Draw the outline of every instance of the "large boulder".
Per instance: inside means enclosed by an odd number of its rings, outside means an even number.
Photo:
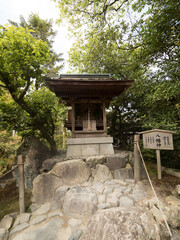
[[[65,158],[58,155],[56,155],[51,158],[46,159],[43,163],[42,166],[42,172],[46,172],[50,171],[57,162],[62,162],[64,159]]]
[[[180,228],[180,199],[175,197],[176,196],[170,195],[165,198],[166,203],[168,203],[168,204],[165,208],[165,213],[167,217],[167,220],[169,224],[172,228]]]
[[[169,205],[180,206],[180,199],[172,195],[170,195],[166,197],[165,200]]]
[[[179,196],[180,194],[180,184],[176,186],[176,191]]]
[[[0,224],[0,228],[4,228],[6,230],[10,229],[13,223],[13,217],[9,215],[5,215],[1,221]]]
[[[59,163],[58,162],[50,172],[52,174],[61,178],[62,178],[63,184],[66,185],[71,185],[80,184],[86,182],[89,178],[91,174],[91,170],[89,166],[83,160],[77,159],[79,160],[71,160]]]
[[[79,229],[77,230],[76,230],[73,232],[68,240],[78,240],[82,234],[83,232],[83,231]]]
[[[165,212],[167,219],[167,220],[169,224],[172,228],[180,228],[180,206],[176,205],[170,205],[165,207]]]
[[[128,178],[132,179],[134,177],[133,173],[133,169],[131,168],[123,168],[119,169],[116,169],[114,172],[114,178],[117,179],[123,179],[121,180],[130,179]]]
[[[64,222],[61,218],[57,217],[55,217],[49,220],[40,227],[32,226],[28,228],[22,232],[15,236],[12,235],[11,239],[14,240],[45,240],[43,239],[49,240],[53,240],[58,239],[58,233],[59,229],[63,226]]]
[[[43,172],[47,172],[51,170],[56,163],[61,162],[65,159],[66,155],[66,150],[59,150],[57,154],[57,155],[54,156],[45,160],[42,165],[42,170]]]
[[[64,199],[65,195],[69,188],[66,186],[62,186],[58,188],[57,189],[55,193],[53,198],[52,202],[51,206],[52,204],[52,209],[57,209],[62,208],[62,206]]]
[[[118,239],[127,240],[146,240],[150,239],[152,240],[159,239],[159,226],[155,221],[150,213],[146,212],[144,208],[138,207],[132,207],[128,209],[126,208],[113,208],[104,210],[100,210],[95,214],[91,218],[88,223],[86,230],[80,238],[80,240],[120,240]]]
[[[21,224],[26,223],[29,221],[30,217],[31,214],[29,213],[22,213],[19,215],[17,215],[16,219],[13,226],[14,227]]]
[[[8,230],[4,229],[5,228],[0,228],[0,239],[3,240],[8,240],[9,233]]]
[[[106,181],[112,180],[113,178],[113,177],[108,167],[107,166],[98,164],[96,167],[96,171],[94,177],[94,181],[96,182],[100,182],[104,183]]]
[[[97,195],[95,191],[93,189],[89,188],[89,189],[81,187],[74,187],[76,188],[71,188],[66,194],[64,200],[63,206],[63,210],[66,216],[71,218],[88,218],[90,217],[96,212],[97,208]]]
[[[108,156],[107,159],[107,165],[110,170],[115,170],[120,168],[124,168],[126,164],[126,159],[125,157],[121,157],[117,155],[113,155],[115,156]]]
[[[53,204],[54,208],[61,207],[62,203],[62,198],[65,193],[63,190],[63,194],[60,190],[57,193],[57,198],[54,198],[55,192],[57,188],[62,186],[63,185],[70,185],[80,184],[86,182],[89,178],[91,174],[91,170],[89,166],[84,162],[81,160],[71,160],[63,162],[57,163],[56,164],[50,172],[42,174],[38,176],[34,179],[33,186],[33,192],[32,190],[33,197],[32,199],[33,203],[40,204],[45,203],[52,200],[53,198]]]
[[[20,155],[23,155],[24,165],[25,184],[25,188],[27,189],[31,189],[33,185],[33,181],[36,176],[40,173],[40,170],[42,166],[43,161],[51,156],[51,154],[48,148],[41,142],[36,138],[35,137],[31,137],[31,138],[26,139],[23,143],[18,149],[17,152],[17,156]],[[19,177],[18,170],[16,170],[15,173],[17,181],[18,184],[18,181]],[[17,163],[17,158],[16,156],[16,161]]]
[[[85,160],[87,164],[91,167],[95,168],[97,164],[104,164],[106,161],[106,157],[104,156],[89,156],[91,157],[87,157]]]
[[[51,201],[54,195],[56,189],[62,185],[62,179],[54,175],[47,173],[39,175],[34,179],[33,183],[32,198],[32,202],[38,204],[47,203],[45,202]]]

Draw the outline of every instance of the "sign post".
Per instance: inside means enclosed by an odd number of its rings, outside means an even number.
[[[158,177],[158,179],[162,179],[162,175],[161,164],[160,152],[161,151],[157,149],[156,151],[157,163]]]
[[[136,181],[137,182],[141,180],[140,171],[140,161],[141,161],[139,152],[137,146],[138,143],[139,145],[140,141],[140,135],[134,135],[134,178]]]
[[[143,147],[149,149],[155,149],[156,151],[157,161],[158,179],[162,179],[161,162],[160,154],[160,150],[172,150],[174,149],[173,144],[173,137],[172,135],[174,132],[166,130],[156,129],[153,130],[151,130],[138,133],[143,135]]]

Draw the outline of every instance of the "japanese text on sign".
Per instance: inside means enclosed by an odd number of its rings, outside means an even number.
[[[166,132],[159,132],[153,131],[155,132],[151,132],[143,133],[143,144],[144,148],[154,149],[167,150],[173,150],[173,142],[172,133]]]

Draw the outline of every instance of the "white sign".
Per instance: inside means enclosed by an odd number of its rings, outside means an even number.
[[[174,132],[164,130],[154,129],[156,130],[144,131],[146,132],[141,132],[143,135],[143,146],[144,148],[160,150],[173,150],[173,140],[172,133]]]

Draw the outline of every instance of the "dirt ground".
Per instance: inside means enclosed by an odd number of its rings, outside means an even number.
[[[167,196],[172,194],[173,192],[174,194],[175,189],[178,184],[180,184],[180,178],[175,177],[167,174],[164,174],[163,178],[162,176],[162,180],[154,179],[152,181],[155,188],[158,193],[158,195],[159,195],[164,198]]]
[[[1,181],[0,182],[0,220],[7,214],[17,212],[19,211],[19,197],[18,188],[16,185],[15,179],[8,179]],[[28,210],[30,203],[30,201],[31,193],[27,191],[25,192],[25,196],[26,210]],[[6,181],[6,187],[2,187],[5,183]]]
[[[153,185],[158,196],[163,199],[169,195],[175,194],[175,192],[176,186],[180,184],[180,178],[170,175],[164,172],[162,167],[162,178],[160,181],[157,177],[157,168],[156,164],[149,162],[147,162],[146,165],[149,174]],[[143,180],[144,184],[150,187],[149,181],[146,179],[147,180]]]

